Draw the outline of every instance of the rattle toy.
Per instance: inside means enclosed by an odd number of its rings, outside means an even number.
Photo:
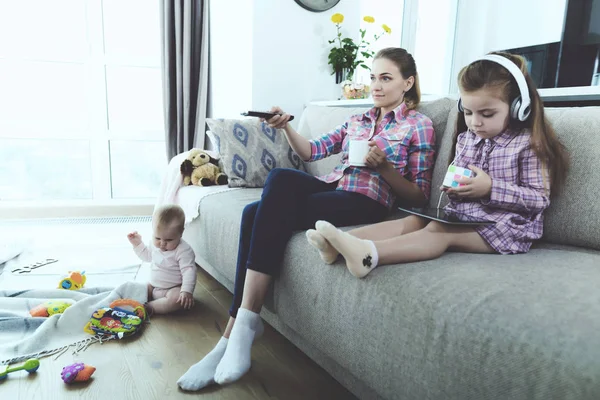
[[[4,366],[0,366],[0,380],[7,379],[8,373],[15,372],[20,370],[24,370],[30,373],[36,372],[40,365],[39,359],[32,358],[27,360],[23,365],[16,367],[9,368],[9,365]]]
[[[86,281],[85,271],[69,271],[69,275],[61,280],[58,285],[59,290],[60,289],[73,290],[77,290],[81,289],[84,285]]]
[[[463,177],[469,178],[474,176],[471,170],[464,168],[459,167],[452,165],[450,165],[444,179],[443,184],[444,187],[453,188],[463,186],[465,185],[460,183],[459,184],[458,180]]]
[[[68,384],[75,382],[81,382],[88,381],[96,370],[96,368],[92,366],[87,365],[83,363],[75,363],[62,368],[61,377],[64,382]]]

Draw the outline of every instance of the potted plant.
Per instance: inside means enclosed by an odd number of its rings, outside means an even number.
[[[329,44],[333,44],[328,56],[328,63],[332,68],[332,75],[336,74],[336,84],[342,83],[343,87],[352,86],[349,91],[344,90],[344,93],[351,93],[352,98],[362,98],[360,94],[357,94],[357,90],[365,90],[368,94],[368,86],[356,83],[352,83],[356,69],[359,67],[370,70],[370,68],[366,63],[369,59],[373,57],[375,53],[368,47],[373,43],[377,41],[382,35],[391,33],[391,29],[386,24],[382,24],[383,31],[379,34],[374,34],[372,42],[365,41],[367,29],[359,29],[360,36],[360,40],[357,44],[351,37],[342,37],[341,26],[344,20],[343,14],[337,13],[331,17],[331,21],[336,25],[337,35],[333,40],[328,40]],[[370,24],[374,23],[375,19],[370,16],[365,16],[362,20]],[[343,95],[348,98],[347,94]]]

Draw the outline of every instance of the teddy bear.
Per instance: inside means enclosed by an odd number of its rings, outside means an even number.
[[[189,151],[187,159],[183,161],[180,167],[180,170],[183,176],[183,185],[186,186],[191,184],[199,186],[224,185],[228,183],[228,178],[226,174],[222,173],[218,165],[218,161],[205,152],[199,149],[193,149]]]

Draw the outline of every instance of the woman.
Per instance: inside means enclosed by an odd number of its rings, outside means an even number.
[[[431,120],[415,110],[420,100],[419,81],[413,57],[402,48],[387,48],[378,52],[373,61],[371,80],[371,92],[375,106],[364,114],[352,116],[346,123],[317,139],[308,140],[296,132],[288,123],[290,116],[276,106],[271,111],[281,114],[266,121],[272,127],[284,130],[286,138],[294,151],[305,161],[314,161],[342,152],[341,162],[328,176],[316,177],[301,171],[286,169],[275,169],[268,176],[260,201],[248,205],[244,210],[241,224],[234,298],[229,321],[222,337],[214,349],[180,378],[178,384],[183,390],[198,390],[214,382],[225,384],[238,379],[250,369],[250,351],[253,340],[263,332],[262,322],[259,316],[269,284],[280,268],[285,247],[293,231],[312,228],[316,221],[323,219],[342,226],[380,222],[387,216],[397,198],[416,206],[424,204],[428,199],[434,162],[434,133]],[[369,140],[369,152],[365,159],[366,167],[353,167],[348,164],[348,144],[351,139]]]

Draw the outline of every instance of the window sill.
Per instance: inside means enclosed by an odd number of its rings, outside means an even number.
[[[154,207],[155,199],[129,199],[125,200],[99,200],[61,201],[6,201],[0,202],[0,219],[28,219],[51,218],[92,217],[121,216],[145,216],[152,215]]]

